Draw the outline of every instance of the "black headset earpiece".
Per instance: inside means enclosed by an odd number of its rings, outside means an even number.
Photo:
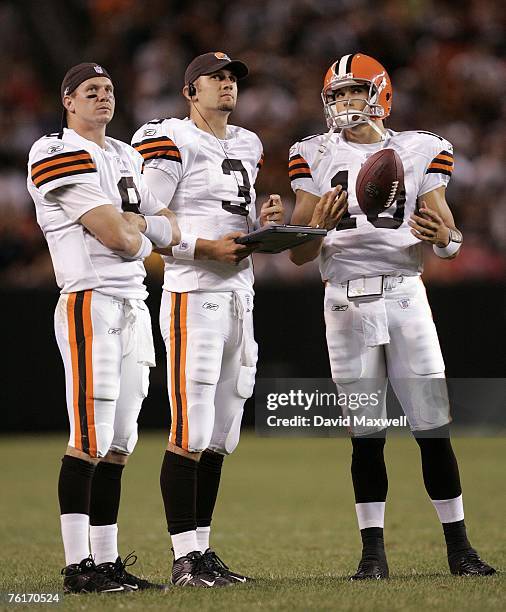
[[[197,92],[196,91],[195,85],[193,83],[189,83],[188,86],[188,93],[190,97],[191,97],[195,96]]]

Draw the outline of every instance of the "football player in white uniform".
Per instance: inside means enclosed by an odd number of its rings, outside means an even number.
[[[152,191],[176,213],[182,232],[181,243],[166,254],[160,324],[167,351],[169,393],[172,423],[160,479],[168,527],[174,552],[173,584],[207,587],[245,582],[247,578],[228,569],[209,546],[210,525],[218,491],[223,460],[238,445],[244,402],[252,395],[256,371],[257,347],[253,333],[253,268],[250,254],[255,249],[234,243],[235,239],[259,224],[282,221],[283,209],[279,196],[273,194],[261,208],[260,217],[256,220],[254,183],[263,160],[262,146],[258,137],[248,130],[228,124],[228,117],[235,107],[237,98],[237,80],[248,75],[247,65],[220,52],[197,56],[186,69],[183,93],[191,108],[187,119],[159,119],[146,123],[133,135],[132,144],[144,156],[146,181]]]
[[[437,256],[447,259],[457,256],[462,240],[445,198],[445,190],[453,169],[452,146],[447,140],[430,132],[418,131],[396,132],[384,128],[383,121],[389,116],[392,102],[392,89],[388,73],[378,61],[363,54],[349,54],[334,62],[326,73],[322,95],[329,133],[309,137],[295,144],[290,151],[289,174],[297,198],[292,223],[324,227],[330,231],[325,238],[293,249],[290,259],[299,265],[319,257],[321,274],[326,286],[324,308],[328,349],[333,379],[343,393],[377,390],[378,380],[385,390],[388,377],[420,447],[424,483],[443,527],[451,573],[461,575],[488,575],[496,571],[481,560],[467,540],[458,468],[449,437],[449,409],[444,378],[444,365],[436,331],[420,274],[422,270],[422,242],[431,243]],[[363,544],[362,558],[353,579],[388,578],[388,569],[383,540],[384,511],[387,492],[387,476],[383,453],[386,429],[356,418],[351,425],[353,452],[351,469],[356,501],[356,511]],[[359,207],[355,192],[357,174],[368,156],[388,147],[397,152],[404,166],[404,186],[391,206],[378,216],[366,217]],[[359,415],[375,418],[385,416],[385,400]],[[352,417],[358,413],[346,409],[344,413]]]
[[[160,587],[127,572],[117,549],[117,523],[122,471],[137,441],[137,418],[148,390],[149,368],[155,365],[150,316],[144,301],[146,297],[144,260],[151,252],[153,244],[160,246],[178,244],[180,233],[175,219],[146,187],[142,173],[143,159],[131,146],[105,135],[106,127],[113,117],[115,104],[113,84],[106,70],[96,63],[82,63],[70,69],[62,80],[61,95],[67,127],[60,132],[42,137],[34,143],[29,154],[27,187],[35,204],[37,219],[47,241],[61,295],[55,311],[55,332],[65,369],[67,406],[70,424],[70,437],[61,467],[58,489],[66,566],[63,571],[65,592],[112,592]],[[146,214],[141,233],[127,216],[140,211]]]

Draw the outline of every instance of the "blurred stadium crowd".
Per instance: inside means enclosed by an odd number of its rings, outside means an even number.
[[[358,50],[376,57],[388,68],[394,84],[393,114],[386,126],[396,130],[417,129],[434,131],[454,143],[456,164],[447,196],[466,241],[459,258],[451,263],[437,261],[428,253],[425,277],[429,282],[454,283],[466,280],[495,281],[504,278],[506,267],[506,74],[503,1],[499,0],[261,0],[71,0],[61,1],[4,0],[0,5],[0,123],[0,287],[55,287],[51,263],[25,186],[27,153],[33,141],[43,134],[59,130],[61,112],[58,87],[67,68],[80,61],[97,61],[107,67],[114,79],[118,109],[108,134],[128,141],[138,125],[154,117],[185,116],[187,107],[180,93],[185,66],[196,54],[219,49],[248,62],[251,76],[240,86],[239,105],[231,121],[257,132],[264,144],[266,162],[256,185],[260,203],[265,193],[280,193],[290,209],[294,202],[287,175],[288,147],[299,138],[326,130],[320,96],[324,73],[335,58]],[[297,282],[302,278],[318,278],[313,265],[297,269],[282,255],[256,259],[257,282]],[[161,266],[152,259],[150,267],[158,274]]]

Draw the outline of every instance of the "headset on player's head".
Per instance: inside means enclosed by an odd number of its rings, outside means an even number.
[[[188,93],[190,97],[190,98],[196,95],[196,89],[194,83],[190,82],[188,84]]]

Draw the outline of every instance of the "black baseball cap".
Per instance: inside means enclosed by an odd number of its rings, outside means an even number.
[[[70,68],[65,75],[61,85],[61,99],[63,100],[65,95],[69,95],[82,83],[90,78],[99,77],[105,77],[112,80],[107,70],[99,64],[92,62],[81,63]]]
[[[232,60],[226,53],[220,52],[210,52],[198,56],[192,60],[186,69],[184,77],[185,86],[192,83],[201,76],[211,74],[221,69],[228,69],[239,79],[246,77],[249,71],[247,65],[241,61],[237,60]]]

